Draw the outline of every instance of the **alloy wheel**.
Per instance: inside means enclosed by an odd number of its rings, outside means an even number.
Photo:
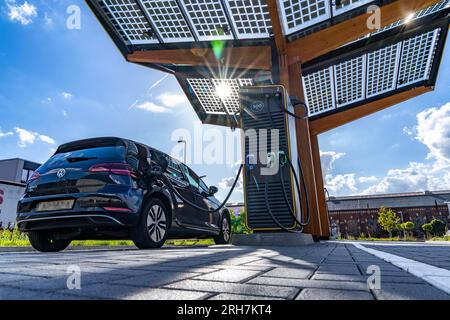
[[[167,226],[166,215],[164,209],[160,205],[156,204],[150,208],[147,217],[147,226],[150,238],[155,242],[159,242],[164,238],[166,231]]]
[[[228,242],[230,238],[230,226],[227,217],[224,217],[223,220],[222,225],[222,229],[223,237],[226,242]]]

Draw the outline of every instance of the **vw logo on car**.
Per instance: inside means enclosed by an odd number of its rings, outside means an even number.
[[[63,178],[65,176],[66,172],[66,170],[64,169],[59,169],[56,174],[59,179]]]

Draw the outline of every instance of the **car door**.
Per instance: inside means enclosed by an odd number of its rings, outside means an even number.
[[[217,209],[220,205],[213,195],[210,194],[209,188],[203,179],[199,178],[199,190],[201,195],[203,199],[202,200],[209,208],[211,210]],[[208,215],[206,223],[209,226],[213,229],[218,230],[220,229],[220,211],[215,211],[217,212],[210,212]]]
[[[213,208],[207,200],[206,202],[203,195],[202,195],[199,182],[200,180],[196,173],[191,170],[190,168],[183,164],[181,164],[182,169],[183,167],[183,172],[190,186],[190,190],[192,194],[193,203],[199,207],[205,210],[210,210]],[[209,213],[205,211],[199,210],[195,208],[190,207],[190,210],[188,210],[188,217],[189,221],[192,225],[201,229],[210,230],[209,217]]]
[[[179,193],[182,197],[188,201],[195,203],[196,199],[194,194],[191,189],[191,186],[184,175],[183,170],[181,163],[167,156],[166,158],[168,161],[168,166],[166,170],[166,175],[171,181],[173,186]],[[190,216],[191,214],[192,208],[187,205],[179,198],[175,194],[176,206],[177,204],[176,214],[176,218],[178,222],[184,225],[192,225]]]

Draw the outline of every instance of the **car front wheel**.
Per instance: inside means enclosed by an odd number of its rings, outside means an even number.
[[[167,238],[169,229],[169,216],[168,211],[164,204],[158,199],[154,198],[149,200],[144,209],[143,213],[140,218],[138,225],[131,230],[132,239],[135,245],[140,249],[149,249],[162,247]]]
[[[41,231],[37,232],[38,231],[33,231],[28,233],[28,237],[31,244],[34,249],[41,252],[58,252],[63,250],[67,248],[71,242],[71,240],[67,240],[55,239],[53,234],[50,232]]]
[[[214,242],[219,245],[228,244],[230,243],[231,237],[231,221],[230,217],[228,213],[225,213],[222,218],[221,229],[220,233],[218,236],[214,237]]]

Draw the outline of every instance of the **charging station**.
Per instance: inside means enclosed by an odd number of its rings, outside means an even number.
[[[288,163],[288,159],[293,163],[298,163],[295,123],[295,119],[291,118],[285,111],[286,107],[291,112],[295,112],[283,86],[263,86],[261,87],[245,87],[240,90],[241,116],[241,126],[244,163],[244,193],[247,227],[254,232],[274,231],[281,230],[279,224],[290,230],[294,230],[299,227],[295,220],[302,220],[302,215],[300,200],[300,194],[295,186],[294,173]],[[274,218],[268,213],[268,209],[273,212]]]
[[[283,244],[287,241],[275,234],[291,234],[293,244],[309,243],[311,236],[328,239],[330,233],[318,139],[318,135],[422,94],[434,90],[449,27],[450,0],[354,0],[350,1],[318,0],[295,1],[267,0],[244,1],[240,0],[85,0],[127,61],[174,75],[202,123],[242,129],[244,195],[247,214],[247,225],[255,234],[241,237],[235,243],[246,244],[245,237],[254,244]],[[367,10],[371,5],[378,5],[382,17],[379,30],[368,29]],[[262,72],[268,75],[264,85],[258,79]],[[278,132],[278,142],[272,143],[273,132]]]

